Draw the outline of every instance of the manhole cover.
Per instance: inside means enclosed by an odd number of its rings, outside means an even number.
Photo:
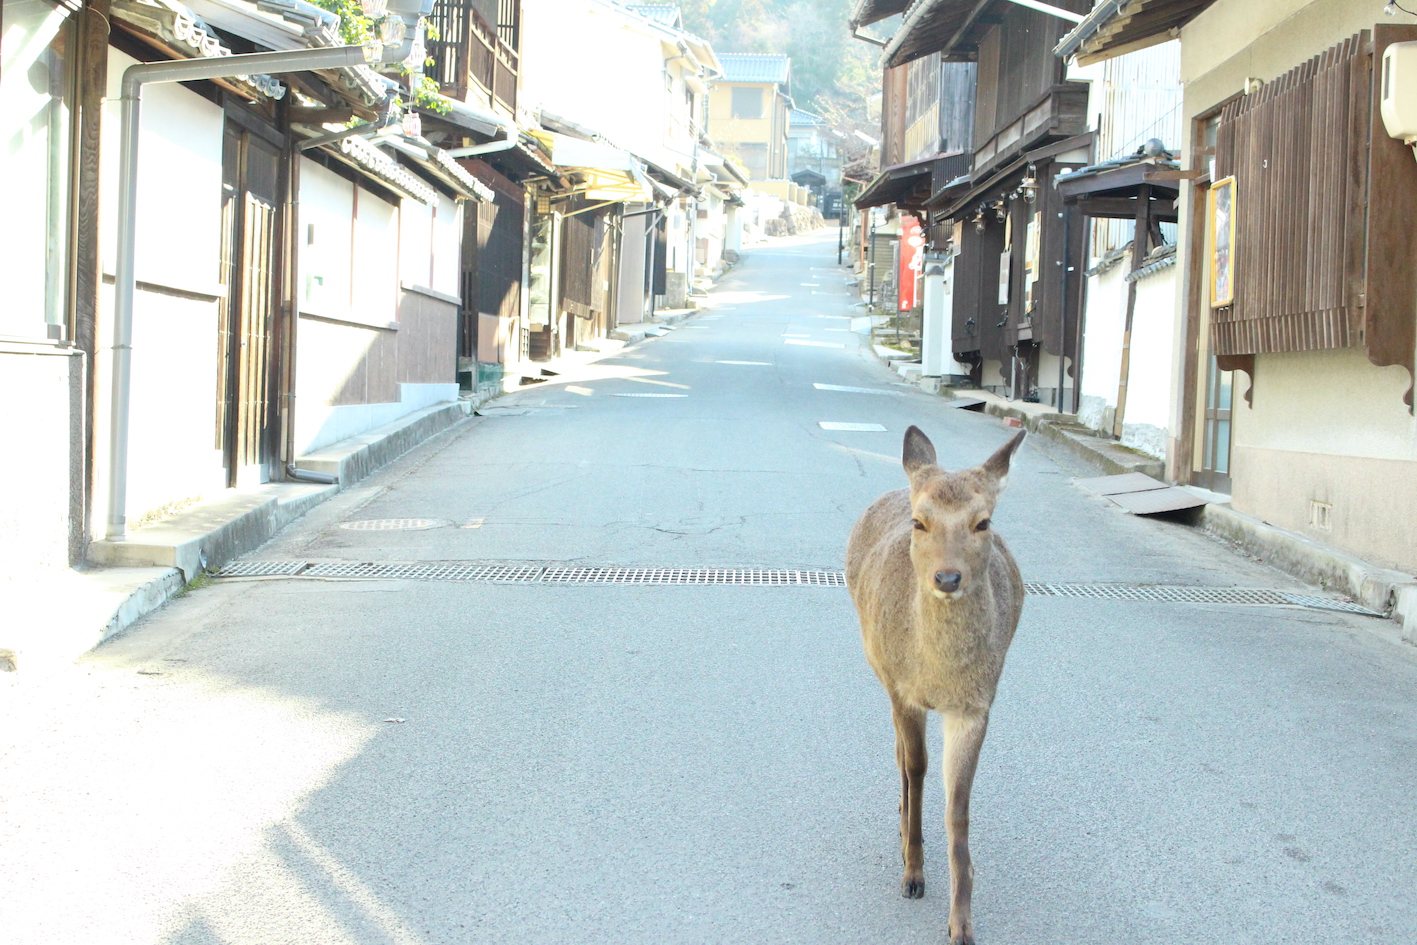
[[[359,520],[339,524],[340,529],[377,531],[390,530],[419,530],[435,528],[441,526],[443,522],[436,520],[417,518],[399,518],[393,519]]]

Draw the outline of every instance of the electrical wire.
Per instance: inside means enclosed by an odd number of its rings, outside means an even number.
[[[1412,16],[1417,16],[1417,12],[1405,8],[1393,0],[1388,0],[1387,7],[1394,8],[1402,12]]]

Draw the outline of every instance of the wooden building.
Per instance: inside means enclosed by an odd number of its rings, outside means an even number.
[[[1231,496],[1232,509],[1383,565],[1417,571],[1417,538],[1407,525],[1417,514],[1417,436],[1412,390],[1417,344],[1417,270],[1409,259],[1417,238],[1417,167],[1410,148],[1387,134],[1380,116],[1382,53],[1393,42],[1417,41],[1417,16],[1339,0],[1133,0],[1100,4],[1056,49],[1059,55],[1087,64],[1180,36],[1184,87],[1179,209],[1178,288],[1182,327],[1177,349],[1168,475]]]
[[[1092,163],[1086,113],[1087,85],[1067,80],[1064,66],[1051,52],[1066,31],[1066,20],[1003,0],[979,3],[956,0],[922,0],[901,11],[884,2],[861,4],[859,25],[895,12],[906,13],[900,28],[884,47],[888,103],[895,69],[937,54],[942,63],[972,63],[975,73],[967,181],[933,182],[923,206],[928,211],[933,250],[947,255],[952,272],[950,335],[953,359],[967,366],[974,384],[1015,399],[1038,400],[1067,408],[1073,397],[1081,285],[1077,272],[1085,243],[1083,222],[1066,213],[1051,180],[1060,173]],[[897,132],[886,109],[887,142],[895,133],[904,139],[912,133],[904,121]],[[1087,0],[1060,0],[1057,7],[1082,12]]]

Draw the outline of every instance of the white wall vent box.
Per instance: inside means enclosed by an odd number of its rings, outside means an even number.
[[[1417,42],[1403,42],[1390,45],[1384,50],[1381,77],[1381,115],[1388,134],[1409,144],[1417,140]]]

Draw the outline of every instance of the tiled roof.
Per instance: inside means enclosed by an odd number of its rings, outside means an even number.
[[[682,28],[681,16],[678,6],[669,4],[626,4],[627,9],[646,19],[676,29]]]
[[[783,84],[788,83],[790,68],[790,56],[774,54],[747,54],[719,53],[718,57],[724,72],[721,80],[729,82],[769,82]]]
[[[806,125],[817,126],[827,124],[826,120],[820,116],[805,110],[793,108],[789,110],[789,125]]]

